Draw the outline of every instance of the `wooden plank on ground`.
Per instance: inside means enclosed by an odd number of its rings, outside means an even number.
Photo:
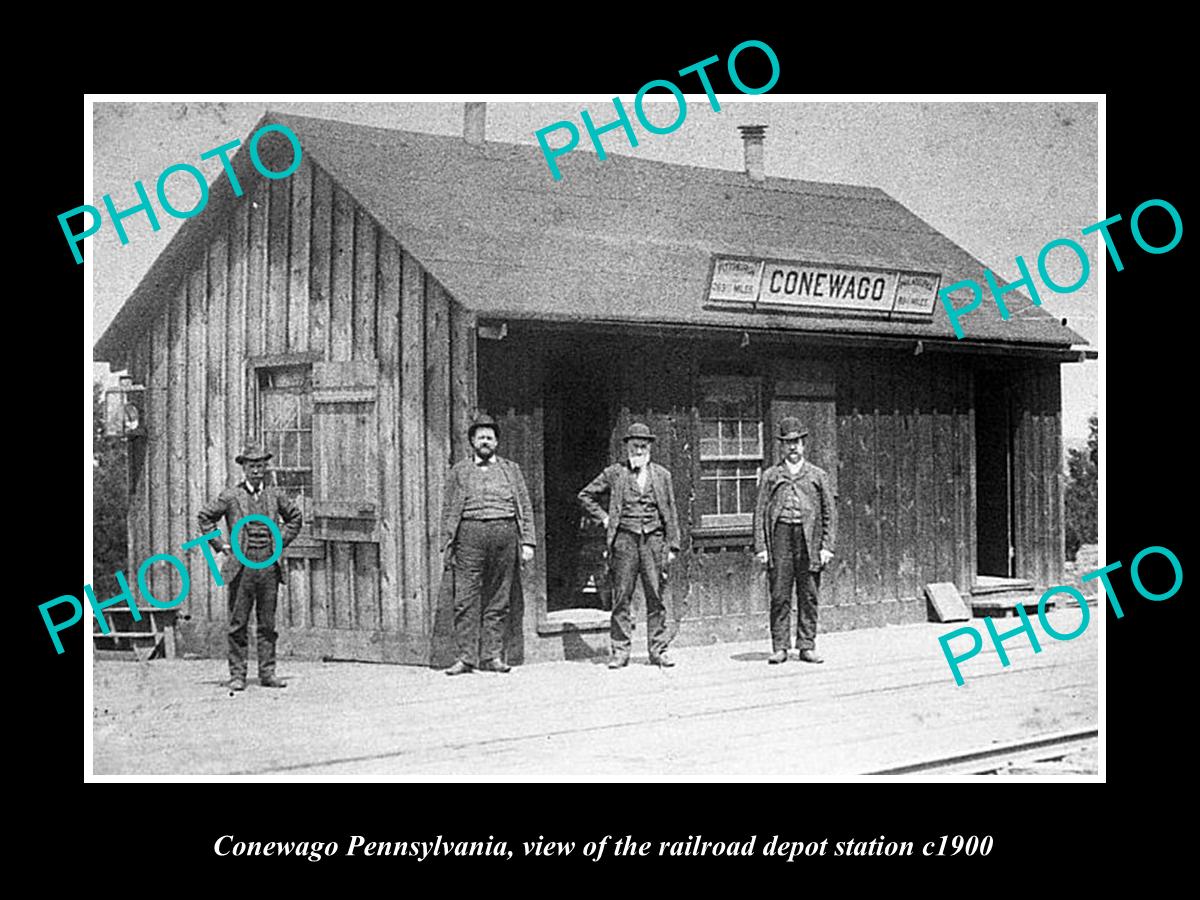
[[[965,621],[971,618],[971,613],[955,586],[952,582],[938,582],[925,585],[924,590],[925,595],[933,607],[937,621],[944,622]]]

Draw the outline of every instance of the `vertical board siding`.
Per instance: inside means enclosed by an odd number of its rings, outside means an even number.
[[[895,451],[897,504],[895,524],[897,583],[897,596],[907,598],[920,596],[921,588],[917,575],[917,512],[915,428],[916,409],[910,379],[901,379],[895,382]]]
[[[381,230],[377,263],[378,300],[376,332],[379,352],[378,411],[378,442],[382,481],[379,559],[381,628],[390,634],[402,630],[402,603],[405,591],[401,559],[402,531],[402,498],[399,466],[401,450],[400,445],[398,400],[400,343],[401,251],[396,241]]]
[[[839,523],[838,556],[831,581],[833,603],[862,605],[920,598],[925,583],[950,580],[962,591],[970,591],[975,572],[974,447],[971,371],[959,361],[933,357],[907,358],[876,355],[848,357],[839,371],[837,411],[839,442]],[[852,624],[873,625],[892,620],[892,611],[861,610],[845,614]]]
[[[855,602],[856,584],[855,548],[858,542],[854,484],[858,476],[855,468],[860,455],[853,451],[854,431],[854,394],[852,388],[854,381],[852,369],[844,366],[837,375],[836,422],[838,437],[838,477],[839,491],[837,499],[838,533],[831,591],[828,578],[822,587],[832,606],[850,606]]]
[[[129,558],[126,570],[136,577],[134,566],[140,566],[141,562],[158,551],[152,549],[150,538],[151,485],[149,449],[144,437],[128,441],[129,465],[129,513],[127,517],[127,550]],[[152,340],[144,339],[135,346],[131,355],[130,371],[134,384],[149,388],[150,378],[150,358],[153,351]],[[148,417],[147,397],[143,394],[143,414]]]
[[[265,345],[267,353],[281,353],[286,351],[288,336],[288,289],[290,276],[289,252],[292,178],[273,180],[269,184],[268,237],[268,270],[265,318]]]
[[[427,486],[424,520],[425,527],[424,558],[426,565],[425,582],[430,592],[440,587],[443,564],[438,551],[441,508],[446,472],[450,462],[450,392],[449,297],[431,276],[424,276],[425,324],[425,479]]]
[[[330,360],[330,334],[332,291],[331,285],[332,247],[333,185],[329,177],[323,170],[314,167],[312,183],[311,212],[312,218],[309,251],[309,349],[322,352]]]
[[[352,320],[352,358],[364,360],[376,358],[375,333],[376,309],[376,248],[377,240],[375,224],[361,208],[355,208],[354,242],[353,313]]]
[[[425,562],[426,537],[424,523],[426,512],[425,447],[425,326],[424,275],[417,261],[406,252],[402,252],[401,275],[401,320],[400,333],[401,369],[400,384],[401,472],[403,513],[401,534],[403,550],[404,593],[402,629],[408,632],[416,629],[425,634],[432,628],[432,604],[428,603],[429,591]]]
[[[337,628],[350,628],[353,624],[354,600],[353,585],[353,545],[347,542],[333,541],[328,544],[332,559],[332,588],[329,600],[331,608],[330,625]]]
[[[181,279],[171,294],[167,311],[168,317],[169,371],[167,405],[168,505],[167,532],[160,538],[167,547],[178,547],[188,539],[187,506],[186,428],[187,352],[187,277]],[[202,599],[195,593],[190,593],[180,608],[180,616],[192,615],[199,624],[207,621],[208,611]],[[166,567],[160,567],[161,575],[156,575],[156,585],[175,584],[177,576],[165,572]],[[174,590],[163,590],[159,596],[169,597],[175,595]]]
[[[246,328],[248,284],[248,237],[250,204],[242,200],[231,213],[229,229],[226,335],[225,378],[227,410],[226,427],[226,465],[230,468],[228,481],[235,479],[238,473],[234,460],[247,436],[248,423],[245,357],[247,353]]]
[[[328,174],[318,167],[313,166],[309,252],[309,287],[308,302],[309,349],[323,353],[323,359],[332,359],[331,351],[333,238],[334,186]],[[330,586],[332,582],[332,557],[327,546],[324,556],[309,561],[309,622],[314,629],[327,629],[333,620],[330,614]]]
[[[286,352],[307,352],[310,346],[309,315],[311,301],[309,279],[311,252],[313,166],[305,160],[296,172],[288,178],[290,194],[288,230],[286,329]],[[311,562],[307,559],[291,558],[286,561],[288,622],[292,628],[304,628],[310,625],[312,599],[311,576]],[[307,514],[311,507],[302,505]],[[312,530],[310,524],[306,534]]]
[[[975,459],[971,411],[973,403],[973,390],[971,372],[967,366],[957,365],[955,420],[958,451],[958,463],[956,470],[957,501],[956,505],[957,545],[959,560],[956,583],[961,591],[969,591],[973,584],[976,570],[975,552],[974,502],[975,492],[974,464]]]
[[[226,426],[228,418],[227,397],[226,340],[228,332],[227,316],[229,309],[228,272],[228,246],[226,234],[221,233],[210,244],[208,256],[208,306],[207,361],[205,369],[208,406],[205,423],[207,431],[207,477],[205,502],[216,497],[226,482],[228,460]]]
[[[282,638],[279,650],[419,662],[426,653],[412,635],[425,632],[429,551],[426,480],[440,487],[448,455],[451,366],[448,296],[430,280],[428,298],[421,266],[410,260],[409,279],[417,282],[416,304],[405,309],[410,334],[401,334],[402,300],[405,296],[401,248],[316,166],[306,162],[290,180],[254,179],[166,298],[142,345],[131,347],[130,361],[148,388],[145,477],[136,483],[133,498],[145,511],[130,517],[130,546],[139,559],[159,551],[169,551],[196,535],[196,513],[237,474],[231,461],[245,439],[259,433],[249,357],[316,350],[327,360],[379,364],[378,409],[371,441],[382,455],[366,465],[378,501],[379,541],[328,541],[316,553],[287,558],[278,612],[280,626],[294,632]],[[181,637],[195,650],[218,651],[226,594],[214,588],[203,556],[194,550],[188,561],[192,587]],[[465,316],[453,378],[458,408],[474,407],[474,316]],[[155,597],[176,595],[180,583],[169,567],[156,566],[150,578]],[[429,336],[440,342],[434,373],[441,398],[426,391],[424,343]],[[411,548],[405,544],[405,476],[415,474],[410,532]],[[330,628],[363,633],[362,640],[342,640]],[[401,395],[401,374],[405,362],[413,393]],[[426,305],[433,309],[431,335],[426,335]],[[425,446],[431,435],[440,449],[429,455]],[[377,639],[384,633],[397,636],[395,645]],[[426,420],[436,425],[430,436],[425,433]],[[406,567],[418,573],[406,584]],[[410,432],[404,447],[402,421]],[[414,465],[404,467],[406,451]]]
[[[181,526],[182,537],[178,546],[195,536],[198,528],[197,517],[201,507],[206,501],[207,464],[206,459],[207,401],[206,354],[207,332],[207,268],[203,255],[198,263],[194,263],[188,278],[186,312],[187,317],[186,340],[186,385],[184,401],[186,405],[186,440],[185,467],[187,483],[187,499],[186,514]],[[208,571],[201,555],[193,553],[187,561],[191,582],[191,596],[195,597],[198,608],[205,609],[208,617],[212,618]]]
[[[261,179],[255,179],[253,185],[247,193],[249,201],[249,219],[247,241],[247,253],[248,291],[244,327],[246,356],[259,356],[265,354],[265,339],[268,274],[268,209],[270,201],[270,185]],[[256,421],[256,413],[249,407],[249,423]],[[251,386],[247,385],[247,401],[253,397]]]
[[[149,406],[147,419],[150,480],[150,511],[149,544],[155,548],[168,546],[170,530],[169,428],[168,409],[170,404],[169,387],[169,346],[168,323],[171,304],[169,294],[161,312],[154,319],[150,332],[152,346],[149,379],[147,389]],[[150,582],[156,596],[166,596],[167,576],[154,570]]]
[[[352,358],[353,335],[353,286],[354,226],[355,214],[353,201],[343,189],[335,185],[333,199],[331,270],[331,332],[329,358],[333,361],[344,361]]]
[[[1031,364],[1010,373],[1011,401],[1014,412],[1013,435],[1014,507],[1013,511],[1015,564],[1016,575],[1045,587],[1062,579],[1064,548],[1062,534],[1065,526],[1062,507],[1061,414],[1060,373],[1057,365]]]
[[[287,350],[291,352],[308,351],[310,344],[309,320],[310,300],[309,274],[310,268],[310,242],[313,223],[312,197],[313,185],[313,165],[305,159],[297,171],[287,179],[291,188],[287,324]]]
[[[476,315],[457,302],[451,301],[450,318],[451,362],[451,455],[454,462],[467,458],[470,452],[467,433],[474,409],[476,393]]]
[[[329,357],[331,361],[347,361],[353,358],[353,334],[355,269],[354,265],[356,205],[346,191],[336,184],[333,188],[330,264],[331,293]],[[349,542],[329,541],[326,545],[330,569],[328,576],[328,618],[330,627],[346,629],[352,627],[355,610],[354,577],[354,546]]]
[[[917,565],[917,583],[919,588],[937,581],[935,535],[937,495],[933,480],[936,462],[933,450],[933,422],[930,413],[935,372],[932,362],[926,359],[919,359],[914,365],[916,372],[913,382],[915,427],[914,452],[917,462],[915,483],[917,528],[915,546]]]
[[[875,441],[874,378],[869,364],[858,366],[853,388],[854,405],[853,432],[849,447],[856,456],[855,467],[856,479],[849,487],[853,500],[852,513],[856,521],[856,542],[854,547],[856,575],[855,605],[862,606],[878,596],[880,577],[878,555],[880,529],[876,508],[876,467],[877,461]]]
[[[352,354],[354,359],[376,362],[377,280],[377,255],[378,231],[373,221],[361,208],[356,206],[353,292],[354,298],[354,314]],[[380,574],[379,545],[374,542],[354,542],[354,581],[355,627],[368,632],[382,629],[382,609],[380,603],[379,580]],[[364,467],[363,479],[367,482],[365,494],[375,502],[378,516],[384,518],[387,512],[382,502],[382,476],[379,455],[381,425],[379,419],[378,396],[378,373],[376,369],[376,406],[373,419],[368,419],[375,432],[362,439],[369,452]]]
[[[877,487],[880,551],[879,563],[881,576],[878,600],[899,598],[901,594],[899,579],[899,549],[900,537],[897,531],[897,522],[901,513],[900,509],[897,470],[897,432],[902,424],[896,401],[896,386],[886,361],[876,371],[877,413],[876,419],[877,443],[876,483]]]

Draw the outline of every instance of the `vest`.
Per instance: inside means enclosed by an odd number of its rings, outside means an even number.
[[[814,511],[803,494],[796,486],[796,480],[785,470],[785,483],[781,489],[784,493],[783,504],[778,521],[787,524],[805,524],[812,520]]]
[[[648,534],[663,530],[664,524],[653,489],[652,481],[647,470],[646,488],[643,492],[638,486],[636,477],[631,471],[624,496],[620,513],[619,528],[638,534]]]

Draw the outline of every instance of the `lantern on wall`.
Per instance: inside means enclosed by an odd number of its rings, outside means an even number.
[[[145,436],[145,386],[133,385],[131,376],[120,376],[118,387],[108,389],[105,396],[105,437],[126,438]]]

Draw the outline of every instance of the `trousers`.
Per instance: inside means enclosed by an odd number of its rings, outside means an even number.
[[[656,655],[666,650],[672,636],[668,634],[668,612],[663,600],[663,565],[665,542],[661,531],[648,534],[638,534],[618,528],[612,546],[610,564],[614,585],[610,629],[610,640],[614,652],[629,653],[635,626],[629,609],[639,574],[646,603],[648,649],[651,655]]]
[[[243,568],[229,585],[228,659],[231,676],[245,678],[247,671],[248,628],[251,608],[257,611],[256,647],[259,677],[274,675],[276,660],[276,608],[279,581],[275,565],[262,569]]]
[[[770,622],[773,650],[788,650],[790,639],[791,598],[793,584],[796,584],[798,615],[796,646],[798,650],[814,650],[817,630],[820,572],[809,572],[810,559],[802,525],[777,522],[772,535],[773,566],[770,570]]]
[[[454,621],[455,643],[459,659],[471,666],[478,666],[480,659],[501,659],[513,581],[516,573],[519,548],[519,533],[515,519],[475,520],[464,519],[460,523],[454,543]]]

